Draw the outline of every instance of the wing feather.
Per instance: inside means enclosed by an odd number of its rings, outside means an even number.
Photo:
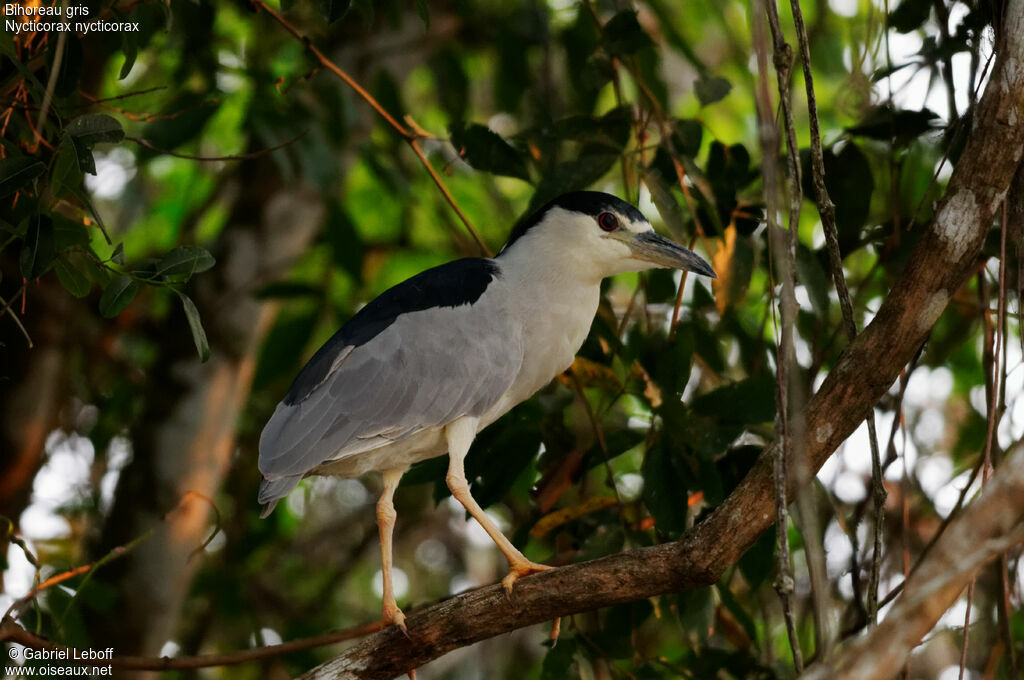
[[[360,454],[425,429],[444,425],[463,415],[482,415],[497,402],[513,382],[522,361],[522,339],[498,305],[469,305],[458,307],[435,307],[402,315],[368,342],[339,352],[343,359],[334,363],[331,371],[298,402],[280,404],[263,432],[260,443],[260,470],[268,480],[304,474],[326,461]]]

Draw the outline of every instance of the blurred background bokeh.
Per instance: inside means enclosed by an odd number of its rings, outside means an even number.
[[[257,446],[260,430],[303,363],[360,305],[413,273],[481,249],[404,138],[256,2],[85,2],[91,20],[138,22],[139,31],[0,33],[0,488],[0,606],[5,610],[43,579],[103,559],[102,567],[52,587],[19,609],[21,625],[66,644],[137,654],[184,656],[249,648],[364,623],[379,617],[381,572],[373,508],[380,479],[306,480],[267,520],[259,520]],[[479,436],[467,464],[474,495],[530,558],[560,565],[676,538],[725,498],[774,435],[776,337],[754,94],[757,76],[749,3],[730,0],[350,0],[283,0],[273,7],[409,130],[492,254],[518,219],[564,190],[597,187],[636,203],[660,230],[704,254],[720,275],[714,283],[663,271],[610,279],[595,326],[573,370]],[[959,157],[992,50],[1001,3],[984,0],[819,0],[804,3],[831,196],[859,328],[871,319],[903,265]],[[876,408],[886,490],[880,593],[889,594],[956,506],[985,447],[994,366],[1005,376],[997,400],[995,458],[1024,434],[1019,238],[1006,255],[1008,319],[998,326],[998,230],[994,228],[976,276],[954,296],[920,355]],[[575,616],[552,649],[541,626],[457,651],[421,669],[419,678],[791,678],[792,660],[773,583],[774,536],[769,531],[716,586]],[[862,426],[818,473],[810,517],[791,517],[797,624],[806,659],[817,649],[803,527],[825,548],[828,614],[839,637],[863,631],[874,525],[868,433]],[[414,467],[397,493],[396,584],[399,603],[407,609],[501,578],[505,565],[492,543],[445,492],[443,458]],[[845,343],[817,210],[805,199],[798,228],[796,352],[800,382],[811,392],[834,365]],[[1024,652],[1023,571],[1018,552],[980,575],[972,604],[965,677],[1009,679],[1011,651]],[[962,598],[915,652],[908,677],[956,679],[967,606]],[[337,653],[335,646],[234,667],[181,672],[182,677],[290,677]],[[799,71],[792,85],[808,196],[807,112]],[[789,7],[781,7],[783,31],[795,43]]]

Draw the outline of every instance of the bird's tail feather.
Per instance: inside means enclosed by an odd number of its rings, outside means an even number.
[[[258,497],[259,502],[264,505],[261,515],[261,519],[267,517],[274,509],[280,499],[288,495],[297,485],[302,478],[302,475],[293,475],[271,480],[265,478],[261,481]]]

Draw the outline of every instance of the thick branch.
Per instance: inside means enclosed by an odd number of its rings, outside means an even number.
[[[713,584],[718,580],[728,563],[707,560],[718,537],[699,532],[690,532],[690,539],[618,554],[594,561],[567,566],[520,579],[510,599],[500,584],[479,588],[407,614],[408,640],[397,627],[392,626],[367,638],[343,654],[302,676],[306,680],[331,678],[387,679],[396,677],[452,650],[508,631],[571,614],[643,599],[660,594]]]
[[[944,612],[953,605],[967,584],[985,563],[1000,553],[1024,541],[1024,445],[1019,445],[984,491],[950,527],[910,579],[889,615],[869,634],[848,647],[832,661],[815,667],[804,676],[805,680],[853,680],[880,680],[893,677],[893,669],[901,667],[921,638],[930,631]]]

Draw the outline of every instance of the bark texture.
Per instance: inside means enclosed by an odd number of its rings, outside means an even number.
[[[905,270],[871,323],[844,351],[837,364],[807,406],[801,440],[793,448],[804,453],[807,472],[816,472],[833,451],[855,430],[925,340],[955,292],[976,271],[982,246],[1024,152],[1024,0],[1006,2],[1000,43],[991,76],[975,112],[975,123],[935,218],[920,239]],[[301,677],[309,679],[339,678],[367,680],[393,678],[459,647],[539,621],[715,582],[727,567],[735,563],[774,519],[771,461],[776,447],[769,446],[742,483],[711,516],[677,542],[538,574],[519,581],[510,602],[499,586],[485,587],[410,613],[407,622],[411,640],[392,628],[377,633]],[[793,498],[798,482],[790,474],[787,492]]]

